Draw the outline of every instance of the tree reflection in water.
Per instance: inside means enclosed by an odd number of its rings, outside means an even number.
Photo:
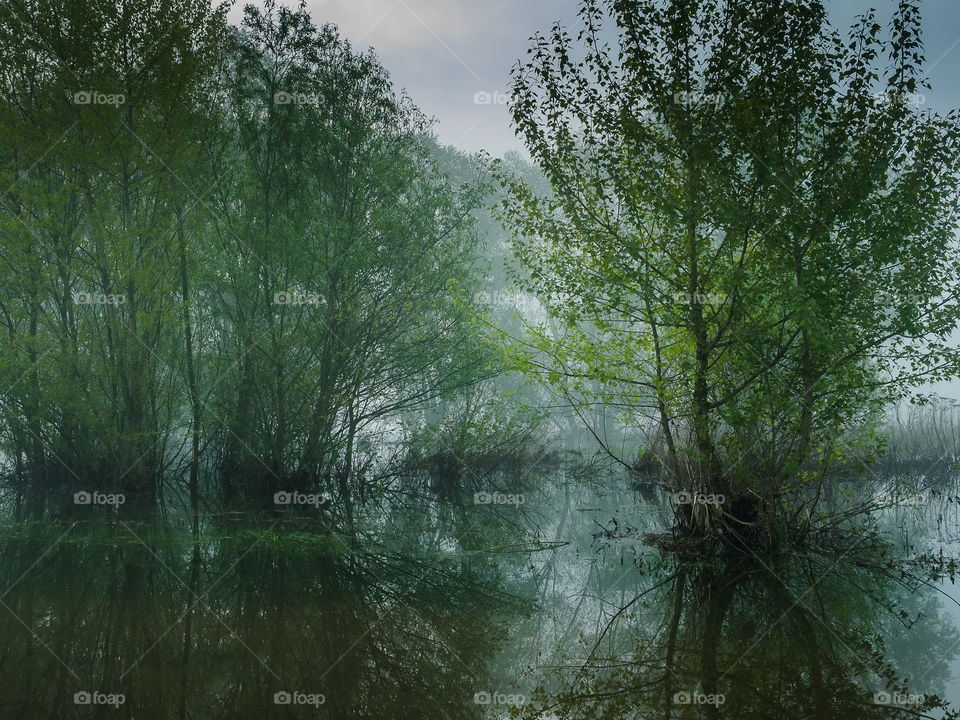
[[[960,648],[960,632],[941,612],[941,599],[934,593],[917,593],[930,587],[923,574],[939,574],[933,559],[905,573],[892,562],[878,563],[853,551],[848,555],[810,555],[771,562],[753,557],[714,563],[675,561],[646,573],[646,580],[629,601],[605,613],[595,632],[584,634],[577,650],[566,648],[554,663],[544,663],[534,670],[542,686],[522,717],[576,719],[599,718],[785,718],[808,719],[918,717],[957,718],[941,696],[950,677],[950,662]],[[896,659],[888,656],[887,646],[899,645]]]
[[[452,552],[405,552],[351,547],[342,535],[312,533],[275,525],[218,531],[212,538],[194,542],[174,534],[128,524],[91,528],[60,529],[6,540],[1,584],[7,589],[0,625],[3,640],[0,718],[134,717],[139,718],[480,718],[485,708],[473,702],[489,658],[499,640],[488,631],[494,617],[512,613],[519,603],[503,594],[496,566],[489,560]],[[76,704],[75,692],[101,693],[90,705]],[[119,708],[95,703],[122,695]]]
[[[628,528],[661,528],[670,507],[611,482],[578,478],[530,488],[524,508],[474,504],[472,492],[391,506],[380,515],[358,516],[348,530],[323,517],[268,512],[263,518],[206,517],[197,532],[143,518],[5,528],[0,569],[0,718],[229,718],[458,719],[505,717],[544,720],[723,718],[958,718],[945,701],[960,643],[953,601],[936,591],[935,582],[952,566],[934,555],[901,557],[875,535],[837,535],[831,551],[809,552],[775,560],[745,557],[710,560],[659,552]],[[597,534],[597,525],[620,531]],[[76,702],[85,691],[92,704]]]

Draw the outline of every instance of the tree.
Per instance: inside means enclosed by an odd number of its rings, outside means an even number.
[[[624,421],[642,429],[658,428],[668,485],[691,492],[694,503],[678,506],[678,519],[689,529],[743,541],[762,526],[757,542],[806,522],[819,493],[806,491],[808,478],[818,487],[828,467],[868,440],[879,410],[926,380],[956,375],[960,356],[947,338],[957,324],[958,251],[954,236],[960,136],[956,111],[944,116],[915,108],[923,60],[917,3],[903,0],[891,20],[888,40],[871,11],[861,17],[845,39],[829,28],[822,1],[583,0],[576,40],[558,24],[547,37],[536,35],[528,60],[515,68],[513,119],[519,134],[552,185],[552,197],[535,196],[523,183],[502,175],[511,195],[500,215],[515,234],[515,251],[560,331],[537,325],[517,350],[519,362],[588,407],[596,402],[619,408]]]
[[[0,101],[0,279],[0,313],[5,341],[0,350],[0,369],[15,382],[0,394],[0,441],[18,508],[39,517],[55,496],[66,513],[76,490],[120,491],[150,509],[187,494],[196,520],[202,494],[215,488],[225,498],[268,500],[279,490],[330,490],[349,520],[355,491],[365,494],[365,470],[378,454],[369,439],[395,429],[404,413],[417,413],[438,397],[451,397],[486,375],[491,346],[472,331],[461,295],[474,292],[475,212],[488,188],[479,162],[438,146],[427,120],[406,96],[396,93],[373,52],[355,52],[331,25],[316,29],[305,9],[249,6],[240,29],[225,25],[226,9],[198,0],[156,3],[99,1],[83,7],[51,1],[7,4],[0,9],[0,70],[7,82]],[[446,170],[463,165],[475,172],[455,183]]]
[[[120,490],[153,506],[168,462],[174,410],[172,359],[181,355],[170,339],[178,331],[175,275],[177,208],[184,208],[189,191],[181,176],[196,149],[189,131],[200,116],[199,98],[224,27],[225,7],[215,12],[208,3],[186,0],[158,5],[148,2],[98,2],[81,5],[53,1],[4,4],[0,17],[3,48],[0,65],[7,80],[2,101],[4,194],[1,198],[3,273],[9,281],[2,293],[9,344],[3,360],[5,371],[27,375],[31,382],[14,385],[2,398],[11,454],[31,470],[29,511],[42,514],[49,491],[70,488],[58,496],[65,500],[77,489]]]
[[[470,288],[477,246],[473,216],[485,191],[480,172],[462,184],[448,183],[428,121],[405,96],[394,93],[388,75],[371,52],[355,52],[330,24],[316,29],[306,11],[279,8],[269,1],[262,10],[248,5],[241,30],[235,37],[227,118],[228,151],[215,160],[219,280],[216,312],[226,319],[216,352],[227,361],[226,380],[217,391],[222,445],[219,471],[226,498],[266,496],[283,489],[323,487],[336,493],[349,520],[355,491],[363,492],[365,458],[359,458],[358,443],[363,436],[389,429],[400,415],[476,381],[485,369],[487,349],[468,331],[465,310],[450,289],[453,279]]]

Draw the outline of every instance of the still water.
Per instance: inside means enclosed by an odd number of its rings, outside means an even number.
[[[317,509],[206,515],[196,539],[186,521],[126,516],[123,507],[40,526],[8,525],[4,528],[0,585],[0,718],[256,718],[631,718],[955,718],[960,704],[960,594],[952,580],[960,539],[956,478],[940,478],[930,489],[844,531],[824,534],[813,549],[772,558],[752,555],[707,559],[661,551],[644,536],[671,526],[669,499],[614,472],[585,471],[573,464],[539,469],[517,485],[495,476],[475,478],[470,492],[438,492],[434,483],[411,477],[402,496],[374,498],[347,529]],[[859,486],[858,493],[880,493],[883,488]]]

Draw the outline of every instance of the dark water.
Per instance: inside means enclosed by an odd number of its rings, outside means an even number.
[[[206,516],[198,539],[175,518],[163,522],[125,516],[122,508],[70,523],[4,527],[0,587],[0,718],[767,718],[955,717],[960,704],[960,608],[951,559],[958,550],[956,482],[947,481],[850,528],[824,535],[817,548],[772,558],[750,555],[707,560],[660,552],[642,536],[670,525],[668,501],[651,490],[635,490],[616,473],[593,476],[557,468],[501,495],[440,497],[425,491],[371,503],[349,531],[307,511]],[[872,486],[855,491],[875,495],[884,489]]]

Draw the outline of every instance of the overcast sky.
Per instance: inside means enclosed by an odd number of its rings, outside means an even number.
[[[345,36],[362,49],[372,45],[399,89],[404,87],[421,109],[436,119],[436,129],[441,141],[472,151],[483,149],[495,155],[521,147],[511,130],[504,100],[511,68],[526,52],[531,34],[549,29],[556,20],[575,26],[578,0],[307,0],[307,6],[316,24],[334,22]],[[960,0],[925,0],[923,8],[927,63],[934,90],[926,95],[926,103],[937,110],[960,105],[960,84],[956,80],[960,67]],[[832,23],[842,28],[848,27],[856,14],[875,6],[884,25],[896,4],[895,0],[827,0]],[[242,0],[230,12],[235,24],[242,18]]]
[[[358,48],[373,47],[398,88],[404,88],[420,108],[434,119],[440,141],[470,151],[484,150],[498,156],[511,149],[523,151],[510,126],[505,100],[511,67],[525,54],[532,34],[547,31],[556,20],[575,27],[578,0],[307,0],[307,7],[317,25],[331,21]],[[941,112],[960,104],[960,0],[925,0],[922,9],[927,73],[934,89],[924,92],[925,105]],[[832,25],[846,30],[860,12],[874,6],[884,27],[897,0],[827,0]],[[960,383],[932,387],[942,395],[960,399]],[[242,0],[230,12],[231,21],[238,24],[242,16]]]

